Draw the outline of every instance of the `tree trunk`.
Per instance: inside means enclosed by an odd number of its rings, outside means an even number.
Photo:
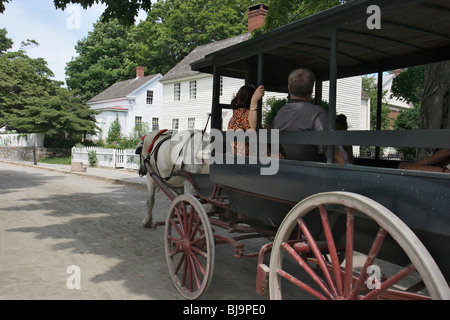
[[[419,129],[450,129],[449,103],[450,87],[450,60],[448,61],[425,65],[424,92],[420,114],[419,125]],[[427,154],[427,149],[420,149],[418,153],[418,159],[424,158]]]

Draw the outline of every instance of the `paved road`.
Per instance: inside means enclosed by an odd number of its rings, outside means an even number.
[[[142,227],[141,223],[145,210],[145,189],[71,174],[0,162],[0,299],[182,299],[173,286],[167,270],[163,245],[163,227],[153,231]],[[232,256],[234,249],[229,246],[218,246],[216,250],[216,259],[214,277],[210,288],[203,299],[269,299],[255,294],[256,259],[236,259]],[[170,204],[163,194],[158,193],[155,208],[155,220],[163,220]],[[80,273],[80,289],[68,289],[67,280],[78,274],[76,269],[67,269],[71,266],[78,266]],[[249,246],[256,249],[267,240],[262,239],[260,243],[254,241]]]

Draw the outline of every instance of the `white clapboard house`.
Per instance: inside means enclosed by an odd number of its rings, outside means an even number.
[[[160,81],[163,87],[163,104],[161,128],[180,130],[193,129],[204,129],[211,111],[212,101],[213,75],[191,71],[191,63],[199,60],[211,53],[248,40],[251,36],[251,31],[262,24],[267,13],[267,6],[259,5],[249,8],[248,16],[248,33],[197,47],[187,56],[164,76]],[[358,76],[338,80],[337,112],[346,114],[350,130],[370,130],[370,104],[369,97],[362,91],[362,78]],[[222,77],[220,89],[220,103],[228,105],[245,81],[239,79]],[[223,109],[223,129],[225,129],[232,114],[232,110]],[[285,99],[286,94],[266,92],[265,99],[272,96]],[[327,101],[329,85],[326,81],[323,85],[323,99]]]
[[[136,74],[136,78],[116,83],[88,101],[87,104],[93,109],[99,112],[96,116],[97,125],[101,130],[98,135],[91,138],[93,140],[106,140],[109,128],[114,120],[118,117],[121,128],[121,136],[128,136],[133,133],[136,126],[143,123],[147,123],[151,129],[158,129],[162,118],[162,84],[159,82],[163,75],[159,74],[144,76],[144,67],[137,67]]]

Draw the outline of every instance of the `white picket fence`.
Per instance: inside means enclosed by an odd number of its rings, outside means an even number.
[[[0,134],[0,146],[11,147],[44,147],[44,134],[38,133],[32,133],[30,134]]]
[[[121,150],[117,149],[109,149],[94,147],[88,147],[80,148],[72,147],[72,162],[81,162],[84,164],[89,165],[89,158],[88,153],[95,150],[97,159],[97,165],[101,167],[132,169],[139,170],[139,155],[136,155],[134,149]]]

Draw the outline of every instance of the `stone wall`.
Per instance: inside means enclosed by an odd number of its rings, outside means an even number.
[[[33,151],[34,147],[10,147],[0,146],[0,159],[18,160],[25,161],[34,161]],[[45,148],[40,147],[36,149],[36,161],[40,161],[38,160],[49,157],[64,157],[71,156],[71,149],[67,149]]]

